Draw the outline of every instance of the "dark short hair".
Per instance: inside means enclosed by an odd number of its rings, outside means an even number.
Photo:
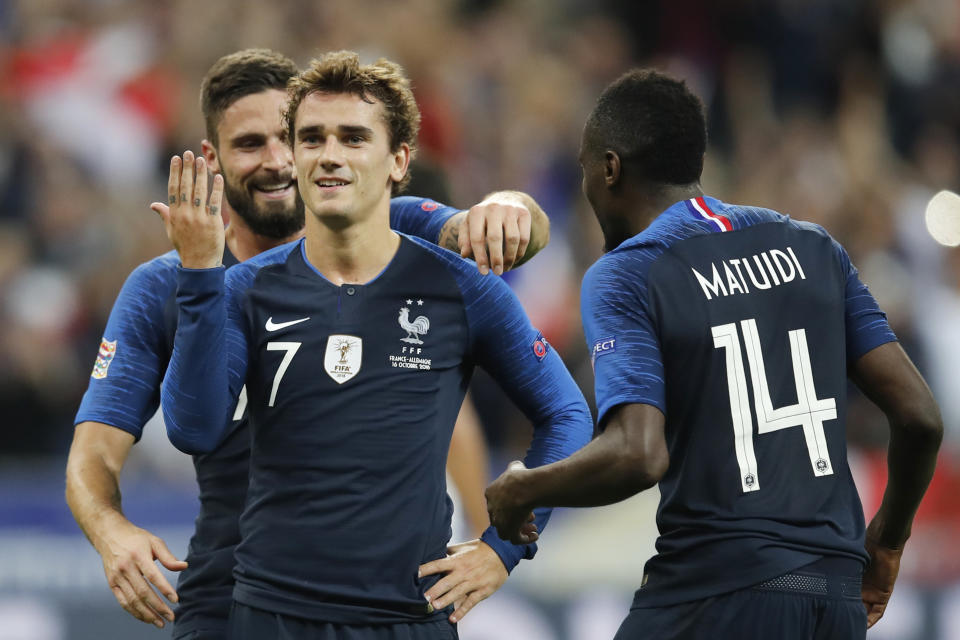
[[[616,151],[624,163],[640,168],[639,180],[667,184],[688,184],[698,180],[702,172],[707,136],[703,102],[682,81],[653,69],[633,69],[609,85],[601,95],[585,126],[584,140],[588,150],[593,152]]]
[[[287,89],[289,98],[284,117],[290,143],[295,144],[295,117],[302,100],[308,95],[316,92],[334,94],[353,94],[368,102],[380,101],[383,105],[385,122],[390,136],[390,150],[396,152],[404,142],[409,146],[412,158],[415,153],[420,121],[420,113],[412,91],[410,82],[400,65],[382,58],[371,64],[361,64],[356,53],[349,51],[330,52],[310,62],[309,67],[289,82]],[[403,180],[392,185],[392,192],[395,196],[404,189],[410,178],[409,169]]]
[[[298,68],[292,60],[281,54],[268,49],[244,49],[222,57],[214,63],[203,79],[201,86],[201,108],[205,121],[207,138],[217,145],[217,129],[223,112],[239,99],[249,95],[272,89],[284,91],[289,80],[298,73]]]

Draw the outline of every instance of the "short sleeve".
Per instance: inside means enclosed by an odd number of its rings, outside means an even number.
[[[860,280],[858,271],[841,245],[834,240],[834,244],[845,278],[845,323],[847,362],[851,364],[873,349],[883,344],[898,340],[890,327],[885,314],[867,287]]]
[[[153,261],[137,267],[126,280],[112,308],[94,364],[88,386],[75,419],[75,424],[87,421],[99,422],[127,431],[139,440],[144,425],[155,413],[159,404],[160,385],[169,356],[164,317],[164,309],[176,286],[174,270],[159,262]]]
[[[645,276],[639,265],[630,265],[622,256],[610,255],[597,262],[584,276],[581,293],[581,311],[585,334],[595,377],[595,388],[599,428],[603,428],[607,413],[616,406],[627,403],[650,404],[666,413],[664,368],[657,331],[649,309]]]

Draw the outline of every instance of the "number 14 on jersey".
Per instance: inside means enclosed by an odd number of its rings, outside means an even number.
[[[823,422],[837,418],[835,398],[819,399],[816,395],[805,329],[790,330],[788,334],[791,348],[793,372],[798,400],[795,404],[774,409],[769,392],[763,356],[755,319],[741,321],[757,417],[757,433],[761,435],[795,426],[802,427],[812,469],[816,477],[832,475],[833,471],[824,432]],[[761,485],[754,448],[751,411],[737,323],[731,323],[712,327],[715,348],[725,350],[727,375],[735,449],[743,492],[759,491]]]

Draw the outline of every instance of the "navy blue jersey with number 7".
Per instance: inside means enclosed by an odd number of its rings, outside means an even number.
[[[87,390],[74,422],[96,421],[127,432],[139,441],[144,426],[157,410],[160,399],[160,384],[172,352],[177,323],[176,287],[179,258],[174,250],[139,266],[127,279],[112,309]],[[200,509],[186,559],[190,566],[179,575],[177,590],[179,597],[173,638],[184,638],[198,632],[223,633],[232,601],[234,550],[239,541],[239,517],[246,500],[250,452],[250,435],[246,412],[246,394],[232,397],[233,410],[225,422],[230,434],[210,453],[193,456],[199,490]],[[390,227],[435,242],[443,226],[458,210],[427,199],[402,197],[391,200]],[[228,268],[238,261],[225,249],[223,261]]]
[[[418,239],[401,236],[397,251],[380,275],[363,284],[333,285],[308,261],[303,240],[268,251],[228,270],[181,270],[178,279],[179,323],[172,356],[163,384],[163,410],[170,441],[185,451],[211,450],[228,433],[225,419],[233,398],[246,383],[251,434],[250,482],[236,554],[234,599],[247,606],[293,617],[342,624],[402,623],[442,619],[451,612],[433,611],[423,596],[439,576],[418,577],[418,565],[446,556],[452,509],[445,486],[445,463],[453,427],[474,366],[483,366],[533,422],[534,438],[525,463],[535,467],[570,455],[588,441],[593,426],[584,398],[557,355],[531,325],[518,300],[500,277],[480,275],[473,262]],[[482,537],[499,555],[508,570],[535,552],[536,545],[510,545],[489,528]],[[549,516],[549,509],[536,510],[541,531]]]
[[[829,555],[865,560],[863,511],[847,463],[845,433],[847,366],[873,348],[896,339],[872,296],[861,282],[844,249],[821,228],[765,209],[729,205],[709,197],[675,203],[656,218],[650,227],[603,257],[589,270],[583,282],[582,313],[596,378],[600,428],[612,409],[624,403],[650,404],[663,411],[670,464],[660,483],[657,553],[648,563],[634,605],[650,607],[695,600],[757,584]]]

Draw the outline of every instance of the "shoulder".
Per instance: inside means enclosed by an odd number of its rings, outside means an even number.
[[[261,270],[274,265],[285,263],[293,252],[301,250],[302,239],[298,239],[263,252],[243,262],[233,265],[227,269],[225,277],[226,286],[233,288],[249,286]]]
[[[180,261],[177,251],[173,250],[137,266],[128,277],[127,282],[154,285],[158,283],[168,283],[173,286],[176,281],[176,274]]]
[[[399,234],[404,238],[412,243],[414,249],[422,254],[424,259],[433,260],[443,267],[454,279],[464,296],[468,297],[483,291],[504,289],[510,291],[509,286],[498,276],[492,274],[484,275],[478,271],[475,261],[461,257],[459,254],[429,242],[417,237]]]

